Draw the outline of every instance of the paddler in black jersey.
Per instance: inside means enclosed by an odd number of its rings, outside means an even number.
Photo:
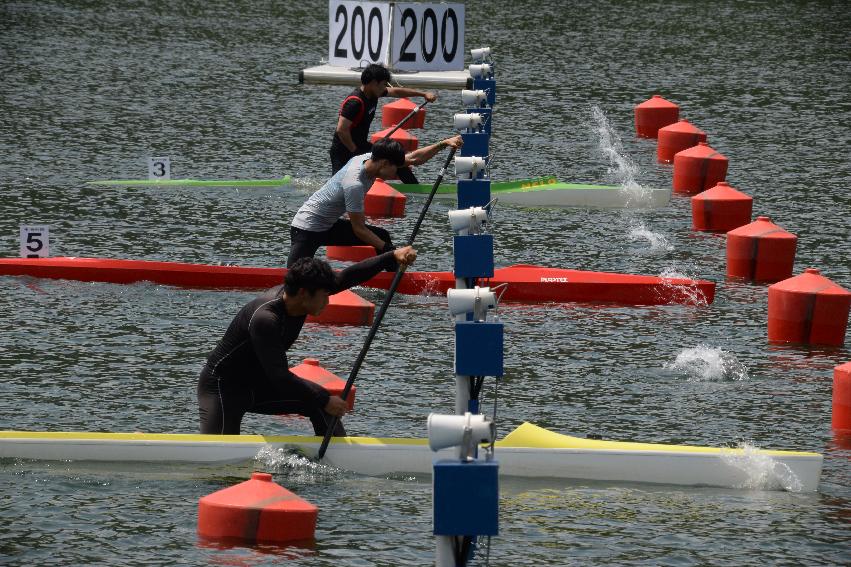
[[[384,66],[370,63],[361,74],[361,86],[357,88],[345,99],[341,105],[330,151],[332,175],[336,174],[353,156],[371,152],[372,145],[368,140],[370,127],[374,117],[379,98],[384,96],[397,97],[421,97],[432,103],[438,98],[435,93],[399,87],[390,87],[391,74]],[[409,167],[399,167],[398,176],[403,183],[419,183]]]
[[[331,395],[321,386],[294,375],[289,369],[286,353],[299,335],[307,315],[319,315],[328,304],[328,296],[368,280],[383,270],[395,270],[399,264],[410,265],[416,258],[416,250],[408,246],[367,259],[335,273],[326,261],[304,257],[289,268],[283,285],[269,289],[242,308],[230,324],[224,336],[210,355],[200,375],[197,392],[200,416],[200,428],[202,434],[239,434],[242,417],[245,413],[272,414],[299,414],[310,418],[316,435],[324,436],[332,420],[330,416],[343,417],[348,406],[341,397]],[[346,436],[342,423],[338,420],[332,435]]]

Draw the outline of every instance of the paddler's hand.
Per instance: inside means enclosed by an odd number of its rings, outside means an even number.
[[[400,248],[396,249],[393,253],[396,260],[400,265],[408,266],[414,263],[415,259],[416,261],[417,254],[416,250],[411,246],[407,246]]]
[[[425,100],[429,102],[430,103],[435,102],[438,98],[436,93],[430,91],[426,92],[425,92],[423,96]]]
[[[451,138],[447,138],[440,143],[445,147],[451,147],[456,149],[460,149],[463,145],[463,139],[461,135],[458,135]]]
[[[340,397],[331,395],[329,398],[325,406],[324,411],[332,416],[340,418],[347,412],[348,408],[346,401]]]

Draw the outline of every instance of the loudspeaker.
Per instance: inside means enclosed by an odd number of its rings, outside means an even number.
[[[484,415],[467,413],[463,415],[450,415],[431,413],[428,418],[428,430],[429,446],[434,452],[442,449],[461,445],[467,442],[476,447],[479,443],[485,442],[490,443],[495,437],[495,424],[487,419]]]

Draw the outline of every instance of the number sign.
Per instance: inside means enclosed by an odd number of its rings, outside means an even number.
[[[336,66],[359,67],[372,63],[386,64],[387,50],[390,38],[389,30],[390,8],[389,4],[374,2],[363,2],[347,0],[329,0],[329,63]]]
[[[170,161],[169,157],[151,157],[148,161],[148,178],[154,180],[170,180]]]
[[[41,225],[36,226],[20,225],[20,256],[26,258],[32,258],[45,257],[49,256],[49,227]]]
[[[393,37],[391,53],[391,66],[397,69],[412,71],[439,70],[464,70],[464,25],[465,9],[463,4],[438,4],[396,3],[394,7],[393,22]]]

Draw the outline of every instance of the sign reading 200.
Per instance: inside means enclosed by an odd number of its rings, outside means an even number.
[[[360,67],[370,63],[382,63],[395,69],[413,71],[438,70],[462,70],[464,66],[464,20],[465,12],[463,4],[426,4],[397,2],[392,5],[376,2],[364,2],[348,0],[329,0],[329,63],[336,66]]]

